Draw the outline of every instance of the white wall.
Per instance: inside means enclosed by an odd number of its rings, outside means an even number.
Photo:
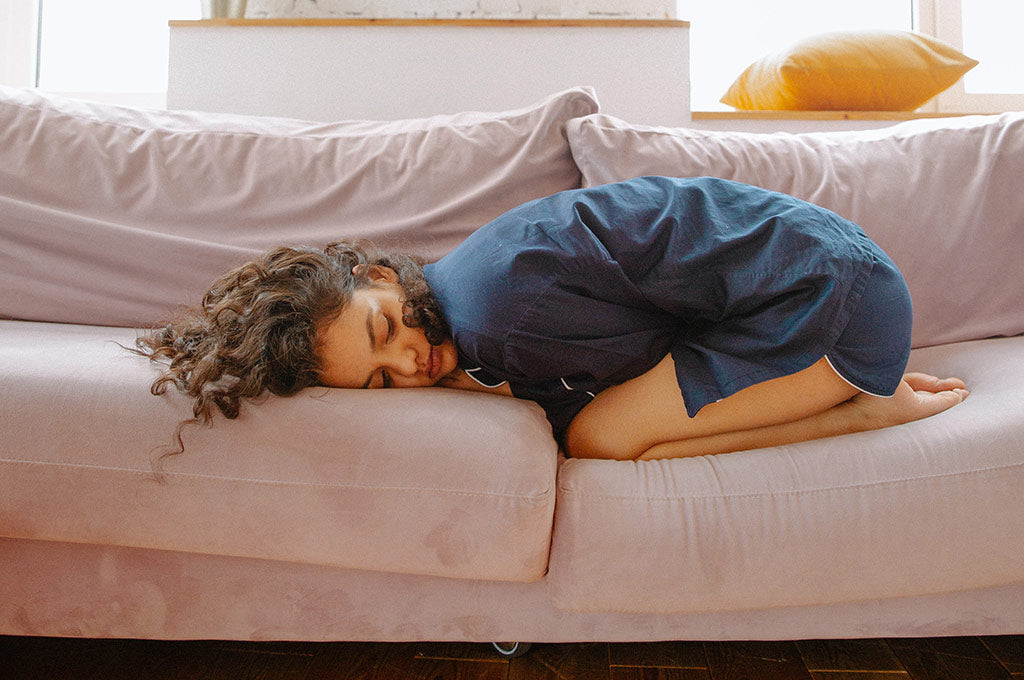
[[[650,18],[659,19],[675,17],[675,0],[247,0],[246,18],[318,17],[345,18],[513,18],[521,19],[542,18]]]

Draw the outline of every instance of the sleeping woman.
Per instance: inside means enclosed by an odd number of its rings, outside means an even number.
[[[209,421],[216,411],[235,418],[241,401],[266,392],[287,396],[312,385],[359,389],[438,387],[483,391],[538,402],[567,454],[576,457],[650,459],[710,454],[772,446],[885,427],[934,415],[968,396],[962,380],[904,373],[910,349],[911,303],[904,280],[891,260],[859,227],[833,213],[789,196],[725,180],[645,177],[614,184],[564,192],[522,205],[484,226],[439,262],[421,266],[413,258],[351,243],[276,249],[218,278],[199,306],[139,339],[139,351],[168,365],[152,387],[156,395],[172,384],[193,398],[193,421]]]

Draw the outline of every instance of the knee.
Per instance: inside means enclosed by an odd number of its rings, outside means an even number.
[[[620,429],[612,428],[583,412],[572,421],[566,433],[564,443],[567,454],[574,458],[588,458],[618,460],[634,460],[649,447]]]

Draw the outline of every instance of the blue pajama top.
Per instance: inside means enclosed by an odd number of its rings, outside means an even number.
[[[496,386],[507,380],[514,396],[537,401],[544,409],[559,440],[572,419],[599,391],[645,373],[671,352],[688,415],[745,387],[804,369],[825,356],[850,320],[879,249],[858,226],[827,210],[786,195],[724,180],[645,177],[612,184],[564,192],[519,206],[479,229],[443,259],[425,267],[425,274],[451,326],[462,368],[484,385]]]

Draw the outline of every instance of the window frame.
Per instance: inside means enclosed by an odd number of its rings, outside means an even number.
[[[5,22],[0,26],[0,60],[0,83],[20,87],[44,89],[54,94],[74,98],[132,107],[161,109],[166,107],[166,88],[161,90],[93,90],[80,86],[74,89],[46,87],[41,84],[41,61],[40,46],[46,42],[43,0],[1,0],[9,6],[0,11],[0,18],[13,17],[15,21]]]
[[[962,77],[952,86],[938,95],[919,110],[942,113],[991,113],[1020,110],[1024,110],[1024,93],[1011,93],[1007,94],[966,92]],[[962,0],[915,0],[914,15],[914,30],[934,37],[963,52],[963,40]]]
[[[5,0],[0,6],[0,83],[18,87],[32,87],[37,80],[38,11],[38,0]]]

